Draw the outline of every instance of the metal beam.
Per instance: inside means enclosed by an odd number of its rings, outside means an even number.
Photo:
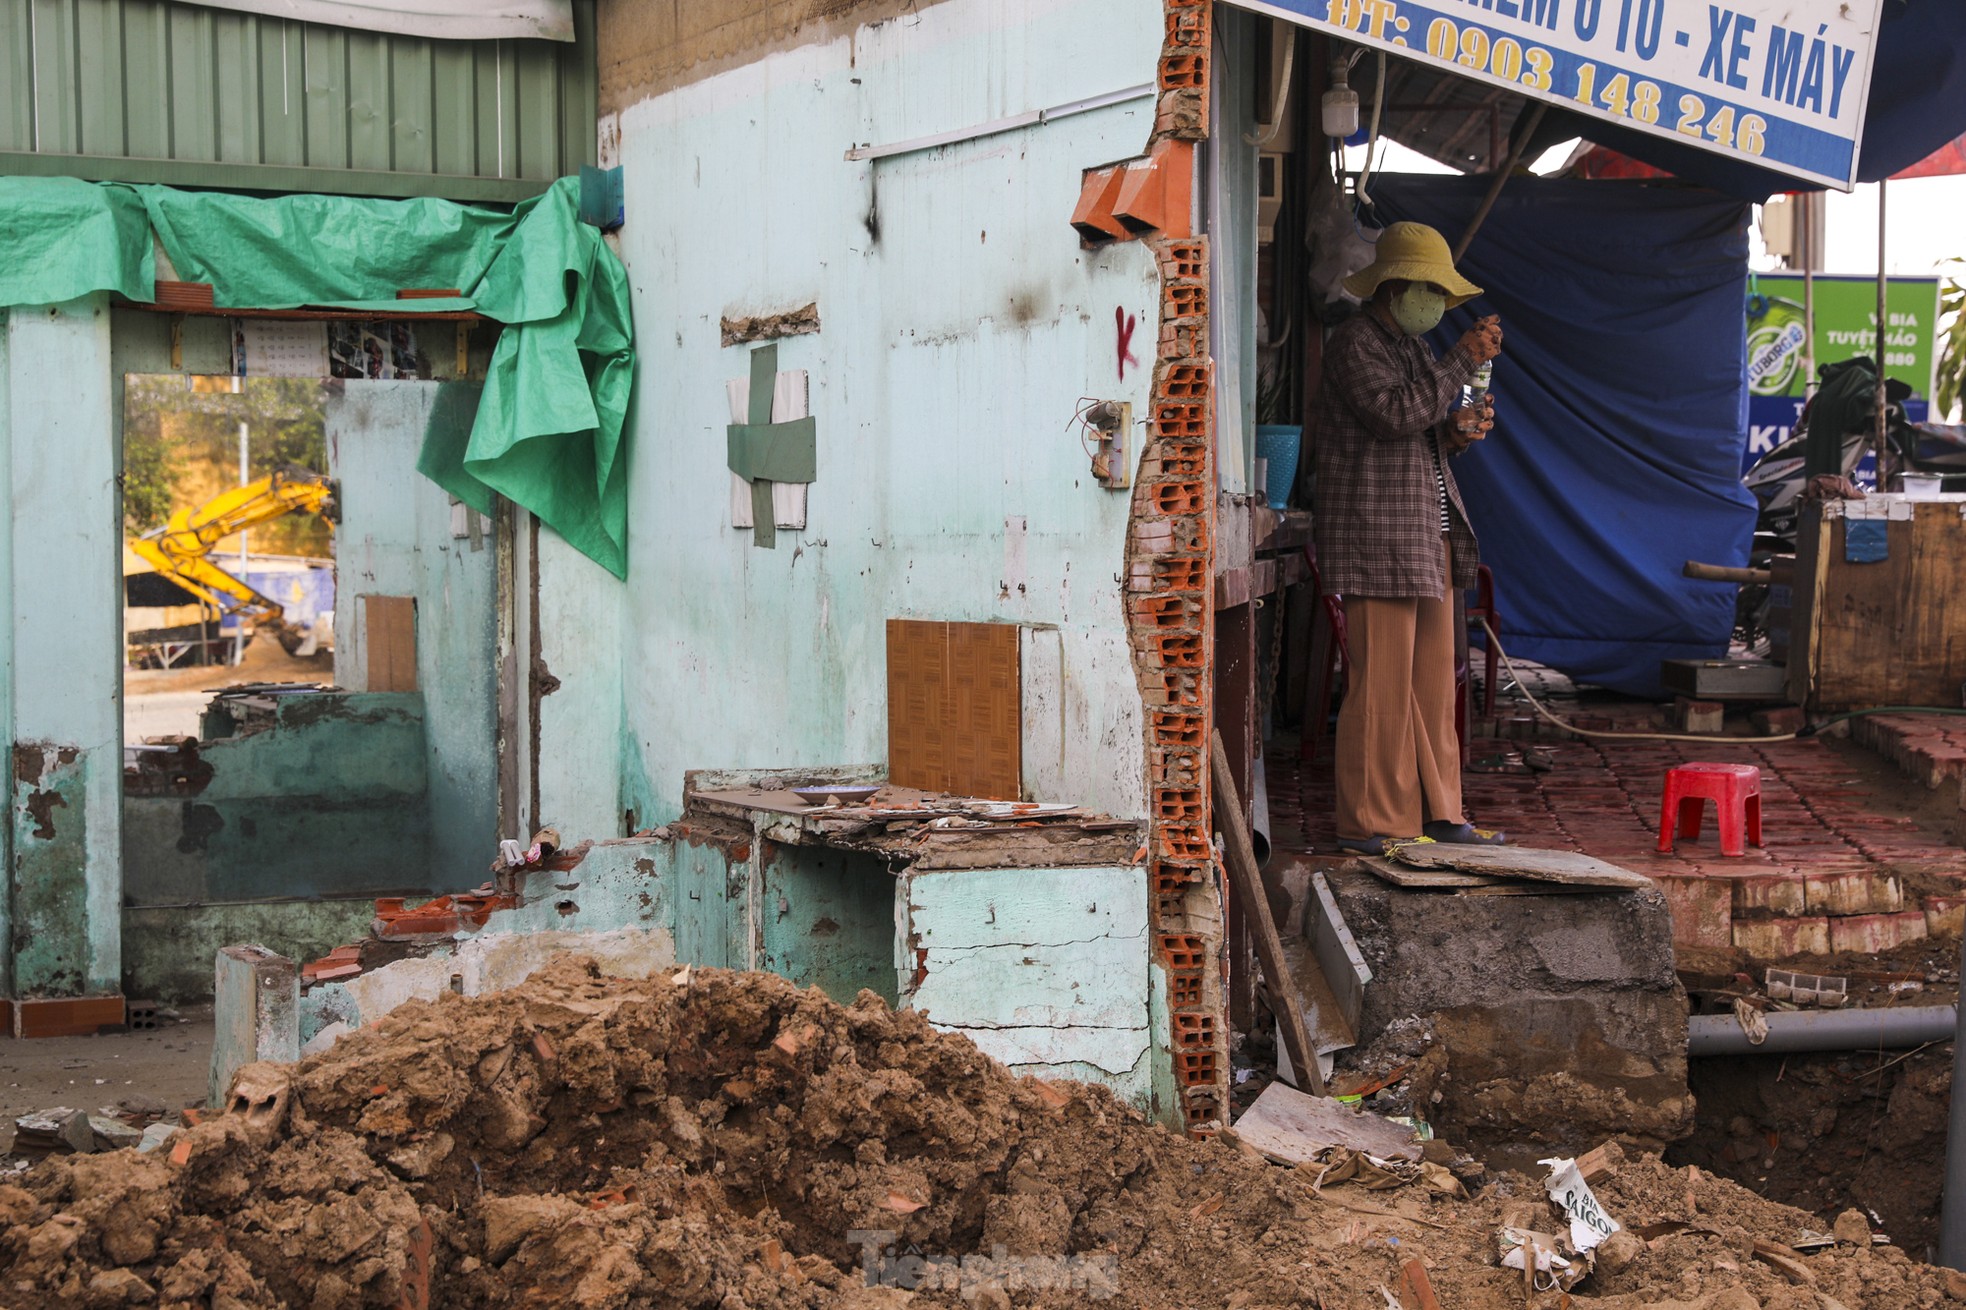
[[[67,176],[88,180],[269,193],[317,193],[389,198],[437,197],[462,202],[514,204],[544,193],[555,179],[502,179],[449,174],[425,174],[321,168],[0,151],[0,175]]]

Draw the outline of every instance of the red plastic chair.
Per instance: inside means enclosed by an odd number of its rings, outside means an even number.
[[[1666,776],[1658,845],[1660,853],[1673,852],[1675,830],[1681,838],[1697,839],[1700,833],[1705,804],[1710,798],[1716,805],[1722,855],[1738,858],[1746,854],[1744,837],[1758,847],[1762,846],[1759,768],[1749,764],[1691,763],[1673,767]]]

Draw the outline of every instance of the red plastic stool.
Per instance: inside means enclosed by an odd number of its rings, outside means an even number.
[[[1744,837],[1759,848],[1762,844],[1759,768],[1751,765],[1712,763],[1691,763],[1671,768],[1666,778],[1657,850],[1667,854],[1673,850],[1675,821],[1680,838],[1698,839],[1706,800],[1711,799],[1716,805],[1722,855],[1736,857],[1745,856]]]

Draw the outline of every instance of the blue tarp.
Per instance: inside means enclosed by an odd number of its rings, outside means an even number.
[[[1721,657],[1731,632],[1736,587],[1683,579],[1685,561],[1745,564],[1756,512],[1738,474],[1746,411],[1744,319],[1748,210],[1739,202],[1687,187],[1522,178],[1510,181],[1460,267],[1487,294],[1448,314],[1435,344],[1444,350],[1478,315],[1500,314],[1507,340],[1495,368],[1497,430],[1453,465],[1486,561],[1494,573],[1505,648],[1583,681],[1638,695],[1660,695],[1659,665],[1665,657]],[[1487,179],[1388,174],[1372,183],[1380,222],[1417,219],[1453,237],[1464,230],[1488,185]]]

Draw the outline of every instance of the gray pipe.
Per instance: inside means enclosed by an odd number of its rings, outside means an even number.
[[[1966,1027],[1956,1031],[1945,1166],[1941,1221],[1939,1233],[1939,1263],[1956,1270],[1966,1270],[1966,1094],[1960,1090],[1966,1088]],[[1962,942],[1962,964],[1966,964],[1966,942]]]
[[[1692,1016],[1688,1022],[1688,1057],[1900,1048],[1953,1039],[1959,1022],[1955,1005],[1835,1010],[1778,1011],[1765,1013],[1769,1034],[1763,1043],[1753,1044],[1732,1014]]]

